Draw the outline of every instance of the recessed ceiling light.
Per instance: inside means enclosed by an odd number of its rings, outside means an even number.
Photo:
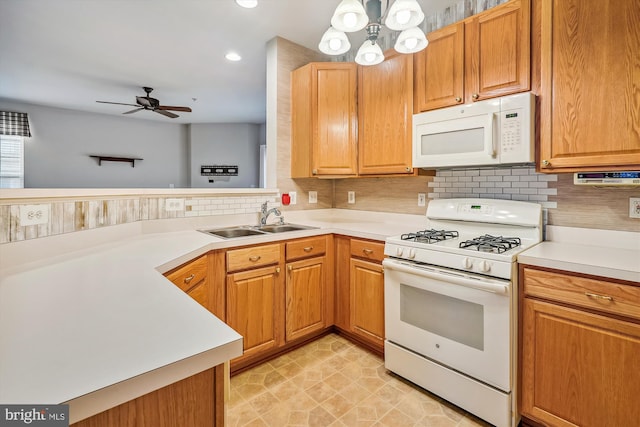
[[[225,55],[225,58],[230,61],[239,61],[243,58],[240,55],[234,52],[230,52]]]
[[[257,0],[235,0],[238,5],[245,8],[254,8],[257,6],[258,2]]]

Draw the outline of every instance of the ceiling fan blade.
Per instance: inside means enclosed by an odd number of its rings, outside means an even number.
[[[101,101],[95,101],[98,103],[112,104],[119,105],[133,106],[137,107],[139,105],[134,104],[122,103],[113,102]]]
[[[122,113],[123,114],[129,114],[134,113],[145,109],[143,108],[138,108]]]
[[[192,112],[192,109],[188,107],[172,106],[166,106],[162,105],[157,107],[158,110],[169,110],[185,112]]]
[[[155,112],[163,115],[170,118],[176,118],[180,116],[178,115],[167,111],[156,109],[154,109]]]

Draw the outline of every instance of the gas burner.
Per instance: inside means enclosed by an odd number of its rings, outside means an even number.
[[[405,234],[401,235],[401,240],[406,240],[424,243],[428,243],[428,244],[455,238],[457,238],[459,235],[457,231],[450,231],[430,229],[431,230],[416,231],[418,232]]]
[[[469,240],[460,243],[458,247],[463,248],[475,249],[478,251],[488,252],[503,253],[513,248],[521,245],[521,239],[516,237],[512,237],[492,236],[487,234],[482,236]]]

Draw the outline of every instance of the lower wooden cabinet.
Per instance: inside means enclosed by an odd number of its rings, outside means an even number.
[[[195,426],[224,427],[224,385],[225,377],[223,364],[215,367],[152,392],[71,425],[73,427],[172,427]]]
[[[336,236],[335,241],[336,264],[335,268],[336,304],[335,325],[344,332],[381,354],[384,348],[384,275],[381,263],[384,256],[384,243],[374,241],[343,236]]]
[[[277,266],[270,266],[227,275],[227,324],[243,336],[243,355],[233,361],[237,361],[249,358],[259,353],[276,348],[284,343],[280,320],[282,316],[282,310],[279,301],[283,299],[283,290],[281,268]]]
[[[287,264],[286,289],[286,341],[291,341],[311,333],[319,331],[326,327],[325,302],[327,296],[325,288],[325,278],[326,274],[325,257],[321,256],[293,262]]]
[[[521,412],[523,416],[548,426],[574,426],[589,427],[637,425],[640,418],[640,405],[636,404],[640,391],[640,284],[630,284],[589,277],[577,276],[570,273],[528,267],[520,267],[524,294],[521,317],[522,332],[521,337]]]

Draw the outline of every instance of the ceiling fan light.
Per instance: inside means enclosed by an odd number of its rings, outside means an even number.
[[[345,33],[337,30],[333,27],[329,27],[329,28],[324,34],[318,46],[321,52],[330,55],[339,55],[348,52],[351,47],[349,40]]]
[[[413,27],[401,32],[396,41],[394,48],[397,52],[407,54],[419,52],[425,48],[429,44],[423,31],[417,27]]]
[[[385,21],[385,26],[392,30],[397,30],[399,31],[408,29],[419,25],[424,19],[424,14],[420,6],[416,0],[396,0],[389,9],[388,15]]]
[[[380,47],[376,43],[369,40],[365,40],[365,41],[359,49],[357,53],[355,58],[355,62],[359,64],[364,66],[368,66],[375,65],[381,63],[384,59],[384,55]]]
[[[363,5],[357,0],[343,0],[337,7],[331,20],[332,27],[340,31],[347,32],[354,32],[365,28],[368,23],[368,17]]]
[[[244,8],[254,8],[257,6],[258,2],[257,0],[235,0],[238,5]]]

